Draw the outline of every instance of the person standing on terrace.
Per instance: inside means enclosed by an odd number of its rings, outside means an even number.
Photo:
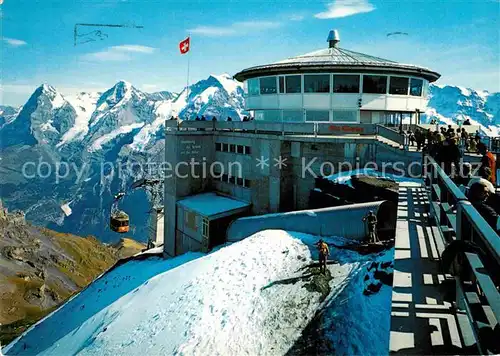
[[[481,160],[481,165],[479,169],[479,175],[484,177],[486,168],[489,168],[490,172],[491,172],[489,180],[495,187],[496,183],[496,159],[494,155],[490,152],[484,143],[480,142],[477,146],[478,152],[483,156]]]

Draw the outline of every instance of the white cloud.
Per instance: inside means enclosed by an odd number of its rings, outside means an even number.
[[[207,36],[216,36],[214,37],[223,36],[228,36],[236,34],[236,33],[233,29],[226,27],[203,26],[199,26],[188,31],[191,33]]]
[[[246,34],[253,32],[259,31],[263,31],[280,27],[283,24],[279,22],[267,21],[244,21],[242,22],[236,22],[231,24],[227,26],[199,26],[195,28],[189,30],[190,33],[198,34],[198,35],[215,37],[226,36],[232,36]]]
[[[329,4],[327,11],[322,12],[315,14],[315,18],[323,19],[340,18],[349,16],[361,13],[366,13],[375,10],[375,7],[367,0],[335,0]]]
[[[92,61],[125,61],[130,60],[133,58],[131,56],[125,53],[108,49],[107,50],[96,52],[86,54],[81,57],[83,60]]]
[[[145,53],[149,54],[154,52],[157,49],[152,47],[139,45],[119,45],[121,46],[116,46],[110,47],[111,50],[123,52],[130,52]]]
[[[12,38],[4,37],[3,36],[3,40],[9,45],[15,47],[24,46],[22,45],[27,45],[27,42],[26,42],[22,40]]]
[[[131,53],[152,54],[157,48],[139,45],[121,45],[119,46],[113,46],[101,51],[86,54],[81,57],[83,60],[90,61],[127,61],[133,59]]]

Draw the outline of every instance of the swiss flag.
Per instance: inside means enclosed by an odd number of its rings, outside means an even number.
[[[179,43],[179,47],[180,51],[181,54],[185,54],[189,51],[190,47],[190,37],[187,38]]]

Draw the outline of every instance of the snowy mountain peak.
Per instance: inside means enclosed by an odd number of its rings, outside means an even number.
[[[128,90],[132,88],[132,84],[130,82],[123,80],[119,80],[114,86],[115,88],[119,88],[124,90]]]
[[[242,93],[243,91],[243,86],[241,82],[239,82],[232,78],[232,76],[226,73],[224,73],[220,75],[211,74],[208,80],[210,81],[211,79],[216,80],[229,95],[232,95],[238,93],[238,89],[240,89]]]
[[[112,88],[103,93],[97,104],[97,108],[100,110],[104,110],[108,108],[112,107],[121,102],[124,102],[131,99],[133,93],[138,91],[130,83],[122,80],[115,84]]]
[[[55,87],[47,84],[43,84],[35,90],[33,96],[37,98],[37,100],[42,97],[47,98],[53,109],[57,109],[63,106],[66,102],[63,96],[57,91]]]
[[[48,84],[44,83],[41,85],[40,85],[39,89],[43,92],[54,93],[58,91],[52,86]]]

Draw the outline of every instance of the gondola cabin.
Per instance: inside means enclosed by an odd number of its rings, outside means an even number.
[[[112,215],[110,219],[110,224],[111,230],[112,230],[118,233],[125,233],[129,231],[129,215],[122,211],[118,211],[118,212]]]

